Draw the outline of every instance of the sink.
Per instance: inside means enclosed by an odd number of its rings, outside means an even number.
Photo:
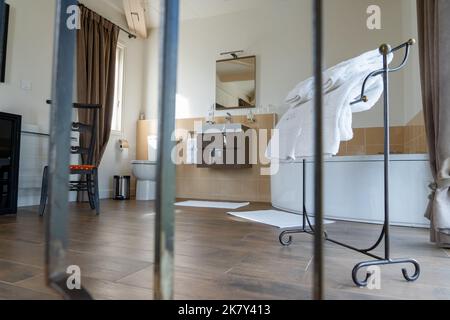
[[[212,134],[217,133],[230,133],[243,132],[249,129],[249,128],[241,124],[237,123],[232,123],[228,124],[204,124],[202,127],[202,132],[199,133],[208,133]]]

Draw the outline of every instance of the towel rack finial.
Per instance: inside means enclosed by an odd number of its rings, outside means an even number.
[[[384,55],[388,55],[392,50],[392,47],[388,44],[382,44],[379,49],[380,53]]]

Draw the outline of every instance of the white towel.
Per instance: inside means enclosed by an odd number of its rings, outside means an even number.
[[[340,64],[326,71],[326,79],[334,84],[334,88],[328,91],[324,98],[324,155],[336,155],[339,151],[340,142],[353,139],[352,120],[352,113],[368,110],[374,106],[381,96],[383,91],[383,82],[381,76],[369,79],[366,85],[366,95],[369,99],[367,103],[362,102],[352,106],[349,104],[360,97],[361,89],[364,80],[369,73],[382,68],[382,57],[378,51],[371,51],[359,57]],[[278,159],[287,160],[308,157],[312,157],[314,153],[313,113],[314,107],[314,101],[310,99],[306,102],[294,104],[284,115],[276,127],[279,131],[279,142],[272,138],[266,151],[266,156],[271,159]],[[275,154],[274,143],[279,145],[279,153]],[[368,64],[363,64],[364,58],[371,57]],[[389,58],[389,64],[393,58],[391,54]],[[354,66],[349,62],[353,60]]]
[[[348,141],[353,138],[352,121],[352,110],[350,103],[356,100],[359,96],[363,78],[357,82],[348,81],[348,83],[333,91],[324,97],[324,155],[336,155],[339,151],[340,141]],[[314,106],[314,102],[312,100],[294,109],[294,113],[300,113],[303,120],[301,132],[295,143],[294,158],[310,157],[314,155],[314,142],[313,122],[312,122]],[[383,85],[381,77],[377,77],[368,83],[367,89],[371,89],[365,92],[369,99],[365,104],[365,108],[369,109],[374,106],[381,96]]]
[[[378,49],[374,49],[359,56],[343,62],[325,71],[323,75],[323,87],[324,95],[339,87],[354,76],[357,73],[363,72],[364,70],[380,68],[382,67],[381,60],[381,56]],[[314,76],[301,82],[290,92],[286,98],[286,102],[292,106],[298,105],[304,103],[313,99],[314,95]],[[389,63],[393,58],[392,53],[389,57]]]

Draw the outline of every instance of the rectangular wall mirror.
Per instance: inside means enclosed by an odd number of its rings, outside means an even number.
[[[249,108],[255,108],[256,104],[256,56],[251,56],[249,57],[236,58],[217,61],[216,68],[216,110],[223,110]]]

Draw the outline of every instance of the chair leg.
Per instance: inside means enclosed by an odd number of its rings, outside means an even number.
[[[43,171],[42,183],[41,192],[41,196],[39,210],[39,215],[42,216],[44,215],[45,211],[46,204],[48,197],[48,166],[46,166]]]
[[[98,215],[100,215],[100,207],[99,190],[98,175],[98,171],[97,167],[94,171],[94,198],[96,213]]]
[[[87,175],[86,176],[87,187],[88,191],[87,192],[90,206],[93,211],[95,208],[95,202],[94,200],[95,194],[93,186],[92,176],[93,175],[89,174]]]

